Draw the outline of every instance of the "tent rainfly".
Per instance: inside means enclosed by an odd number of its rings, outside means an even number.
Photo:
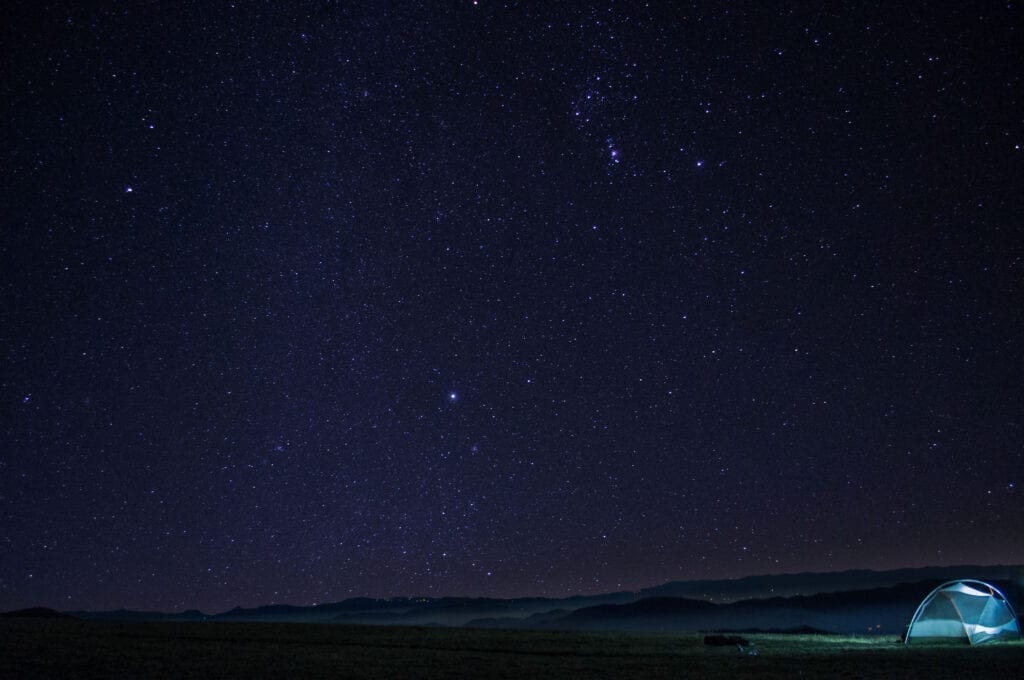
[[[911,640],[924,638],[965,639],[972,645],[994,640],[1020,638],[1020,632],[1016,616],[1005,596],[992,585],[976,580],[958,580],[945,583],[934,589],[922,602],[912,618],[904,640],[909,644]]]

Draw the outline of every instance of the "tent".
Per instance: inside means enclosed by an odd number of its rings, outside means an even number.
[[[1014,612],[1006,598],[1000,591],[991,585],[977,580],[958,580],[944,583],[933,590],[922,602],[912,618],[905,637],[905,643],[921,638],[966,639],[971,645],[999,639],[1016,639],[1020,637],[1019,625]]]

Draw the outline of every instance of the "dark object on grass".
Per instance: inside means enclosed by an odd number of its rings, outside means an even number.
[[[747,639],[737,636],[711,635],[704,636],[704,645],[720,647],[738,645],[736,646],[746,647],[750,645]]]

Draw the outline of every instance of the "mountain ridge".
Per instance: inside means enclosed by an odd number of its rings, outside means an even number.
[[[829,612],[850,612],[856,609],[869,618],[885,609],[885,630],[891,630],[902,611],[940,582],[962,578],[976,578],[1000,583],[1015,606],[1024,580],[1024,565],[964,565],[883,570],[856,570],[751,576],[734,579],[677,581],[635,591],[619,591],[595,595],[576,595],[563,598],[527,597],[523,598],[441,597],[354,598],[311,606],[274,604],[251,608],[236,607],[221,613],[207,614],[194,610],[176,613],[118,610],[105,612],[77,611],[66,612],[77,618],[131,621],[237,621],[391,625],[427,625],[514,628],[555,628],[677,630],[680,626],[702,628],[729,627],[786,629],[804,627],[848,633],[865,627],[867,619],[850,615],[845,622]]]

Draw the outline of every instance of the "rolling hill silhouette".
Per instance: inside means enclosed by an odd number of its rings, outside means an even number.
[[[388,599],[356,598],[317,606],[271,605],[253,608],[237,608],[211,616],[194,610],[177,613],[119,611],[103,612],[69,612],[78,618],[120,620],[145,620],[286,622],[545,629],[666,631],[722,630],[817,630],[838,633],[901,633],[921,599],[940,582],[960,578],[976,578],[992,582],[1003,590],[1018,612],[1021,608],[1024,565],[939,567],[882,571],[856,570],[843,572],[770,575],[728,580],[707,580],[669,583],[635,592],[621,592],[563,598],[394,598]]]

